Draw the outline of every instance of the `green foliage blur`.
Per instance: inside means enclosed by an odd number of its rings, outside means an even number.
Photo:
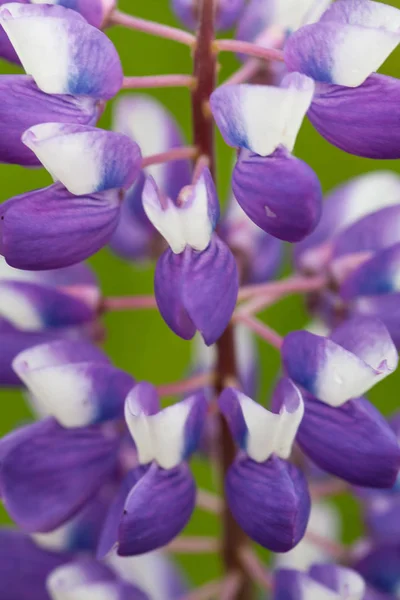
[[[108,335],[104,346],[116,365],[134,374],[138,380],[148,380],[156,384],[171,382],[179,379],[185,374],[190,356],[190,344],[177,338],[167,327],[155,311],[111,314],[104,317]],[[191,73],[191,58],[188,49],[176,43],[120,28],[114,28],[108,32],[119,51],[126,75],[141,75],[179,73]],[[299,136],[295,151],[296,155],[305,160],[317,173],[325,191],[354,176],[377,169],[389,169],[400,173],[400,161],[375,161],[351,156],[329,145],[306,121]],[[150,294],[153,290],[153,273],[151,268],[136,267],[117,258],[108,249],[104,249],[90,261],[98,276],[104,295]],[[14,166],[0,165],[0,200],[3,201],[17,194],[50,184],[50,176],[42,169],[29,170]],[[261,317],[282,334],[303,326],[308,320],[302,299],[292,296],[267,310]],[[30,415],[21,391],[2,390],[1,395],[0,436],[30,419]],[[120,10],[148,19],[179,26],[170,8],[168,0],[119,0]],[[147,92],[161,100],[178,119],[189,143],[191,132],[189,91],[182,89],[167,89]],[[178,559],[195,584],[199,584],[218,575],[220,567],[216,556],[185,556]],[[400,376],[400,371],[379,384],[369,396],[385,415],[399,408]],[[262,377],[260,400],[266,402],[280,367],[278,353],[262,341],[259,345]],[[343,538],[347,543],[359,535],[362,525],[357,504],[350,497],[342,497],[337,501],[344,518]],[[225,202],[229,195],[229,178],[233,157],[232,150],[226,147],[218,133],[218,186],[221,202]],[[217,519],[197,510],[187,529],[189,534],[215,535],[219,529]],[[219,490],[205,461],[197,457],[192,464],[200,486],[214,490]],[[225,80],[238,66],[235,57],[224,53],[220,58],[220,78]],[[400,77],[400,48],[397,48],[381,71],[396,77]],[[108,106],[100,126],[107,128],[110,124],[112,107]],[[18,72],[18,69],[0,61],[0,73]],[[9,522],[5,512],[0,506],[0,521]],[[290,250],[288,247],[288,259],[283,274],[290,269]],[[400,8],[400,0],[392,0],[385,2]]]

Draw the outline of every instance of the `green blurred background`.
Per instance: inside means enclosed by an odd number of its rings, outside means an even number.
[[[108,334],[105,346],[116,365],[134,374],[137,379],[146,379],[156,384],[176,381],[185,373],[190,355],[190,344],[173,335],[155,311],[144,312],[111,314],[105,318]],[[176,43],[120,28],[113,28],[109,33],[119,51],[126,75],[143,75],[169,73],[191,73],[191,58],[188,49]],[[349,178],[372,170],[387,169],[400,172],[400,161],[374,161],[351,156],[329,145],[306,121],[298,138],[295,153],[311,165],[318,175],[325,192]],[[90,261],[98,276],[105,295],[131,295],[137,293],[153,293],[153,270],[135,267],[115,257],[107,248]],[[44,170],[28,170],[13,166],[0,165],[0,201],[23,192],[48,185],[51,180]],[[282,334],[302,326],[308,321],[301,297],[292,297],[265,311],[262,317]],[[173,15],[168,0],[119,0],[119,8],[131,14],[173,25],[179,25]],[[29,418],[29,411],[20,391],[3,391],[0,424],[0,436],[5,434]],[[188,141],[191,135],[189,94],[187,90],[166,89],[149,92],[163,102],[173,113],[181,125]],[[377,386],[369,396],[385,415],[399,407],[400,371]],[[193,557],[178,557],[195,584],[217,576],[220,567],[216,556]],[[275,380],[279,367],[279,354],[261,341],[259,348],[261,357],[262,375],[260,400],[265,401]],[[352,541],[361,532],[361,521],[356,503],[347,496],[337,500],[344,519],[344,541]],[[225,146],[218,133],[218,186],[222,204],[229,195],[229,175],[232,163],[232,151]],[[211,535],[218,531],[217,519],[197,510],[186,532],[193,534]],[[212,476],[206,464],[200,459],[195,459],[193,464],[195,473],[200,485],[215,490]],[[220,78],[227,78],[239,65],[233,56],[224,53],[220,58]],[[383,67],[382,72],[396,77],[400,77],[400,46]],[[0,73],[18,72],[18,69],[0,61]],[[111,106],[108,106],[100,126],[109,127]],[[8,522],[6,513],[0,505],[0,521]],[[400,8],[400,0],[391,0],[390,4]]]

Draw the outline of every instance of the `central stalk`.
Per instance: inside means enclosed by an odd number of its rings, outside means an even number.
[[[215,181],[216,173],[214,133],[214,125],[209,106],[209,100],[216,83],[217,63],[213,45],[215,34],[214,30],[215,0],[200,0],[199,13],[199,27],[196,40],[194,59],[194,75],[197,83],[192,95],[192,103],[194,144],[199,149],[199,154],[208,158],[210,170]],[[222,518],[223,522],[223,535],[221,545],[224,568],[227,573],[238,573],[241,577],[241,583],[233,600],[249,600],[253,597],[252,590],[252,583],[241,563],[239,556],[240,549],[248,543],[248,539],[234,519],[225,500]],[[235,385],[237,378],[234,332],[233,325],[229,326],[217,343],[216,388],[216,393],[220,394],[223,389],[229,385]],[[234,460],[236,451],[232,437],[224,419],[220,415],[220,435],[218,452],[219,470],[224,480],[227,471]]]

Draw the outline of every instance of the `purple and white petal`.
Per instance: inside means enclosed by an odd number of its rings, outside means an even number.
[[[309,119],[320,134],[332,144],[349,153],[364,157],[376,159],[399,159],[400,126],[394,114],[400,98],[400,84],[398,79],[384,75],[373,73],[357,88],[349,88],[342,86],[327,84],[317,84],[313,102],[308,112]],[[384,97],[386,102],[381,103]]]
[[[386,421],[375,407],[363,398],[354,399],[337,408],[324,404],[311,397],[305,396],[305,413],[298,432],[297,440],[303,451],[322,469],[355,485],[379,488],[391,488],[396,480],[400,465],[400,452],[398,440]]]
[[[400,293],[393,293],[388,295],[370,296],[365,296],[355,299],[351,305],[351,314],[355,316],[368,316],[380,319],[384,324],[388,330],[393,341],[398,349],[400,346]]]
[[[277,571],[274,576],[274,591],[273,600],[309,600],[313,599],[324,600],[339,600],[338,596],[323,585],[308,576],[308,574],[297,570],[284,568]]]
[[[114,106],[113,121],[113,130],[128,136],[140,146],[143,156],[149,156],[159,154],[184,145],[184,138],[178,124],[175,120],[173,114],[169,112],[161,102],[149,95],[133,94],[125,95],[118,99]],[[191,182],[191,168],[188,160],[179,160],[151,166],[145,169],[145,173],[153,177],[158,187],[164,192],[167,197],[174,199],[178,197],[180,190]]]
[[[351,225],[367,215],[375,212],[387,206],[393,206],[400,203],[400,178],[395,172],[383,170],[370,172],[352,179],[336,188],[328,194],[323,206],[322,217],[313,233],[295,247],[295,261],[301,268],[314,271],[323,269],[330,258],[332,250],[330,245],[332,238]]]
[[[126,502],[123,516],[119,527],[118,552],[119,556],[131,556],[152,551],[167,544],[178,535],[185,526],[190,518],[195,506],[196,490],[194,480],[186,463],[181,464],[174,468],[166,470],[159,467],[154,463],[135,486],[128,497]]]
[[[213,92],[210,100],[212,112],[223,137],[228,145],[238,148],[244,148],[263,157],[270,155],[280,146],[284,146],[290,153],[293,149],[296,138],[305,115],[311,103],[314,91],[314,84],[312,80],[297,73],[285,77],[280,87],[242,84],[236,85],[223,85]]]
[[[97,100],[89,97],[82,97],[67,95],[48,95],[41,91],[35,84],[31,77],[20,75],[2,75],[0,79],[0,92],[2,99],[0,110],[0,121],[3,135],[0,141],[0,161],[9,164],[18,164],[24,166],[38,166],[40,162],[32,151],[22,143],[21,138],[24,131],[37,124],[56,121],[90,126],[95,124],[101,112]]]
[[[49,600],[46,590],[46,578],[53,570],[70,560],[71,556],[67,554],[50,552],[37,547],[29,537],[23,533],[9,528],[1,528],[0,533],[0,572],[1,584],[3,588],[2,593],[4,600]]]
[[[27,74],[32,75],[39,88],[47,94],[68,94],[105,99],[111,98],[121,89],[123,77],[122,68],[117,51],[105,34],[90,25],[76,12],[60,6],[38,5],[29,5],[10,3],[0,8],[0,23],[9,37]],[[38,37],[42,43],[37,44]]]
[[[110,475],[116,464],[118,441],[105,435],[101,430],[93,428],[77,429],[63,429],[54,421],[50,420],[48,430],[43,432],[36,432],[32,438],[24,440],[5,456],[2,466],[2,492],[5,505],[10,515],[21,527],[30,532],[46,532],[55,529],[75,515],[96,492],[102,484]]]
[[[33,151],[43,165],[50,173],[55,181],[60,181],[73,195],[82,195],[96,193],[116,188],[129,188],[140,172],[141,166],[141,154],[139,146],[125,135],[88,126],[57,123],[43,123],[32,127],[25,132],[22,137],[23,143]]]
[[[331,337],[327,338],[304,331],[290,332],[284,341],[282,351],[283,362],[289,376],[298,384],[322,401],[333,406],[340,406],[351,398],[358,397],[392,372],[397,367],[398,357],[395,347],[385,326],[377,319],[365,317],[351,319],[335,330]],[[357,340],[351,337],[357,335]]]
[[[318,178],[312,169],[304,162],[287,153],[284,148],[279,148],[270,157],[262,157],[242,149],[234,170],[232,182],[233,190],[236,198],[241,207],[250,219],[265,232],[284,241],[297,242],[310,234],[318,224],[322,209],[322,191]]]
[[[311,567],[309,571],[309,575],[313,580],[318,582],[335,592],[341,597],[347,597],[351,600],[363,600],[366,589],[366,585],[362,577],[355,571],[349,568],[338,566],[331,564],[318,564]]]
[[[244,9],[244,0],[217,0],[216,4],[215,21],[215,26],[217,30],[222,30],[231,28],[236,22]],[[198,5],[197,0],[172,0],[172,7],[175,13],[184,25],[190,29],[196,29],[198,24]]]
[[[68,266],[79,262],[94,254],[109,241],[118,222],[120,201],[118,189],[96,194],[79,197],[72,195],[60,184],[55,184],[47,188],[26,193],[6,201],[1,207],[0,251],[10,265],[19,269],[36,270],[54,269]]]
[[[230,468],[226,476],[225,487],[229,507],[235,519],[248,536],[261,545],[275,552],[285,552],[293,548],[301,539],[305,532],[310,512],[310,499],[306,480],[301,472],[293,465],[273,455],[269,460],[263,463],[259,463],[244,457],[237,459]]]
[[[43,343],[32,348],[25,354],[21,354],[18,361],[21,368],[26,369],[35,370],[43,368],[55,367],[64,364],[70,364],[86,362],[94,362],[109,365],[110,361],[107,355],[101,349],[86,341],[82,340],[72,340],[65,339],[47,343]],[[29,362],[24,363],[25,359]]]
[[[282,403],[279,409],[279,414],[271,412],[239,391],[233,388],[227,388],[221,395],[218,402],[221,411],[228,423],[233,436],[238,444],[247,454],[253,460],[259,463],[265,462],[273,454],[285,459],[289,457],[298,428],[304,413],[304,406],[301,394],[289,380],[282,380],[280,388],[282,399]]]
[[[400,559],[400,551],[398,544],[386,544],[370,545],[370,543],[354,566],[357,570],[364,578],[367,583],[371,586],[371,590],[376,590],[377,595],[372,597],[372,600],[391,600],[396,597],[400,581],[399,573]],[[383,595],[378,595],[380,591]],[[369,595],[366,600],[370,600]]]
[[[107,19],[111,12],[116,7],[116,0],[30,0],[31,4],[50,4],[62,6],[72,9],[78,12],[92,25],[98,28],[101,28],[106,25]]]

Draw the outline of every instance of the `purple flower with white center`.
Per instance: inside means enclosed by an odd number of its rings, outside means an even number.
[[[139,464],[147,467],[147,471],[133,487],[126,498],[118,529],[118,555],[123,556],[130,556],[144,553],[162,547],[178,535],[188,521],[194,509],[196,494],[195,483],[186,461],[198,446],[207,410],[207,403],[203,393],[199,393],[160,411],[156,405],[157,397],[149,384],[138,384],[127,397],[125,408],[125,418],[137,449]]]
[[[38,5],[12,3],[3,5],[0,9],[0,24],[7,34],[27,74],[32,76],[39,89],[48,94],[68,94],[80,96],[88,96],[99,99],[110,99],[121,89],[123,77],[122,68],[118,54],[111,41],[101,31],[90,25],[78,12],[56,5],[50,6],[46,4]],[[35,43],[39,36],[41,44]]]
[[[184,339],[192,339],[197,329],[201,333],[207,345],[213,344],[222,334],[229,322],[236,304],[238,289],[238,276],[235,258],[228,247],[213,231],[219,218],[219,206],[215,188],[209,170],[204,168],[194,184],[183,189],[175,203],[159,191],[153,179],[149,178],[146,182],[143,192],[143,206],[148,217],[158,231],[163,235],[170,247],[162,255],[158,261],[155,276],[155,295],[160,312],[169,327],[178,335]]]
[[[241,84],[221,86],[211,95],[211,106],[214,117],[226,143],[241,150],[234,170],[232,182],[234,195],[244,211],[256,225],[273,236],[286,241],[298,242],[312,232],[320,219],[322,194],[319,182],[315,174],[307,164],[291,155],[300,126],[312,100],[315,85],[310,78],[297,74],[291,74],[284,78],[280,87]]]
[[[153,177],[158,187],[170,198],[177,198],[181,189],[191,182],[191,171],[189,162],[184,160],[150,166],[144,169],[131,188],[127,190],[121,207],[121,217],[117,228],[111,240],[110,245],[113,250],[123,258],[131,260],[147,260],[154,254],[154,250],[160,242],[159,235],[154,229],[144,211],[142,203],[142,195],[147,173]],[[113,129],[119,133],[127,135],[139,145],[144,156],[156,155],[184,145],[182,134],[174,118],[160,102],[150,96],[140,95],[125,95],[115,104]]]
[[[38,124],[57,121],[61,123],[71,123],[84,126],[90,126],[95,124],[101,112],[99,102],[95,99],[86,96],[56,95],[51,96],[41,91],[29,76],[18,75],[0,75],[0,92],[2,99],[0,110],[0,124],[3,134],[0,141],[0,161],[5,163],[22,165],[27,167],[40,165],[40,162],[32,151],[21,140],[22,134],[31,127]]]
[[[82,196],[74,196],[59,182],[46,188],[32,191],[10,199],[1,205],[0,214],[0,252],[5,258],[8,264],[19,269],[34,270],[56,269],[73,265],[91,256],[108,243],[118,223],[121,203],[120,190],[114,189],[99,193]]]
[[[234,388],[226,388],[219,398],[220,409],[226,420],[234,438],[241,450],[226,475],[225,488],[229,507],[235,519],[251,539],[274,552],[285,552],[293,548],[302,539],[308,522],[310,511],[310,500],[307,483],[302,472],[288,461],[296,434],[304,412],[304,407],[301,395],[295,386],[288,380],[282,380],[275,392],[282,398],[282,405],[278,414],[270,412]]]
[[[305,331],[290,332],[284,339],[282,350],[283,363],[289,377],[297,384],[324,403],[337,408],[351,398],[357,398],[394,371],[398,363],[398,354],[387,329],[379,319],[366,317],[355,317],[346,321],[332,332],[328,338]]]
[[[216,0],[215,26],[217,30],[221,30],[228,29],[235,25],[244,9],[245,4],[245,0]],[[196,29],[198,24],[199,6],[199,0],[172,0],[172,6],[175,13],[185,26],[191,29]]]
[[[274,586],[273,600],[323,600],[366,600],[366,585],[363,579],[356,571],[346,568],[328,564],[313,565],[307,573],[288,569],[283,569],[276,572]]]
[[[35,398],[36,403],[50,415],[56,418],[59,424],[66,428],[83,427],[109,420],[123,418],[123,408],[125,399],[135,382],[132,376],[112,366],[108,358],[99,350],[90,344],[79,341],[59,341],[41,345],[26,350],[18,355],[13,362],[13,368]]]
[[[139,174],[141,167],[141,154],[139,146],[126,135],[121,134],[83,125],[54,123],[44,123],[34,126],[23,133],[22,142],[35,153],[42,164],[50,173],[55,181],[60,181],[70,193],[80,196],[102,192],[113,189],[126,189],[130,187]]]
[[[222,219],[220,228],[221,236],[233,251],[241,265],[242,273],[242,282],[251,284],[263,283],[275,277],[281,266],[283,258],[283,246],[282,242],[262,230],[249,219],[233,196]]]

